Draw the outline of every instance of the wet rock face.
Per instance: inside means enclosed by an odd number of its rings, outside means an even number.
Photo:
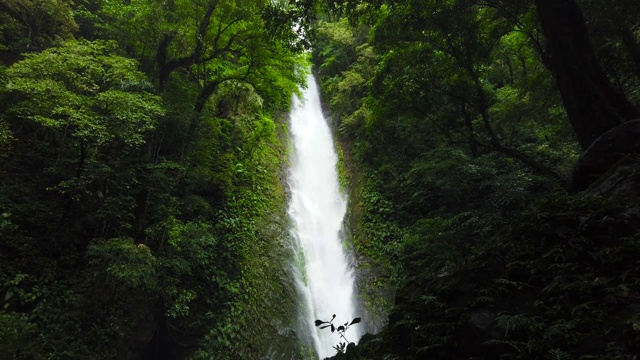
[[[630,192],[638,195],[637,189],[640,189],[640,185],[637,181],[640,173],[640,162],[636,161],[640,158],[640,118],[625,123],[609,130],[596,139],[585,151],[576,164],[568,186],[569,192],[577,192],[585,190],[593,185],[596,191],[617,196],[631,196]]]

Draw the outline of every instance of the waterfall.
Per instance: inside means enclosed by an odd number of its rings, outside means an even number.
[[[300,330],[312,345],[320,359],[333,355],[337,352],[332,347],[345,341],[328,329],[318,329],[313,322],[317,319],[329,321],[334,313],[336,317],[333,323],[338,326],[359,316],[355,298],[354,275],[345,252],[341,236],[344,216],[346,211],[347,201],[340,188],[336,166],[337,157],[330,129],[322,113],[318,88],[313,76],[309,75],[307,89],[303,90],[304,100],[300,100],[294,94],[290,119],[290,126],[293,148],[289,178],[291,197],[288,212],[293,224],[292,231],[296,261],[294,268],[296,283],[301,300]],[[345,332],[346,339],[357,343],[363,332],[359,325],[354,325]]]

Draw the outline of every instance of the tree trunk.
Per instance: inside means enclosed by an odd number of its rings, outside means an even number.
[[[546,46],[552,71],[573,129],[582,148],[586,149],[595,139],[606,131],[629,120],[639,117],[637,111],[622,94],[613,87],[598,63],[590,46],[586,26],[581,11],[574,0],[535,0],[542,29],[547,41]]]

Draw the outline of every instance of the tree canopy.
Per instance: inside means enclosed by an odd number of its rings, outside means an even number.
[[[364,277],[361,286],[369,317],[389,318],[380,335],[363,338],[358,347],[341,356],[376,359],[469,358],[613,358],[637,353],[637,323],[621,313],[631,310],[637,283],[625,275],[637,272],[624,256],[600,257],[600,252],[636,251],[638,227],[621,225],[636,205],[635,191],[623,185],[635,174],[637,154],[635,124],[638,101],[633,56],[638,35],[636,23],[626,17],[638,9],[629,3],[608,9],[605,15],[597,3],[586,1],[368,1],[335,2],[313,25],[314,59],[326,101],[330,104],[352,186],[350,224]],[[572,191],[584,191],[571,196],[566,192],[568,179]]]
[[[0,315],[0,346],[10,358],[114,359],[123,358],[207,358],[223,353],[225,358],[258,358],[272,349],[295,354],[301,346],[292,331],[296,309],[292,283],[285,270],[288,253],[283,244],[287,239],[284,184],[279,181],[285,151],[285,116],[292,95],[307,73],[308,57],[291,43],[291,30],[273,33],[267,14],[273,11],[271,1],[90,1],[4,2],[0,7],[0,62],[0,95],[3,106],[0,112],[0,287],[3,299]],[[289,16],[286,9],[279,9],[282,17]]]

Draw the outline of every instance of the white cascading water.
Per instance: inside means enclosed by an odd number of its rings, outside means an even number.
[[[293,223],[292,235],[298,260],[294,270],[298,289],[301,297],[301,329],[310,339],[319,359],[334,355],[337,351],[332,347],[346,341],[328,329],[318,329],[313,322],[317,319],[329,321],[334,313],[337,317],[333,322],[337,327],[359,316],[357,303],[355,299],[354,274],[343,247],[341,232],[347,205],[346,197],[340,189],[337,171],[337,157],[330,129],[322,113],[318,88],[313,76],[309,74],[307,90],[303,90],[304,100],[300,101],[294,94],[290,119],[290,131],[292,135],[293,151],[289,179],[291,198],[288,211]],[[361,324],[355,324],[346,331],[345,336],[351,342],[357,342],[362,334]]]

